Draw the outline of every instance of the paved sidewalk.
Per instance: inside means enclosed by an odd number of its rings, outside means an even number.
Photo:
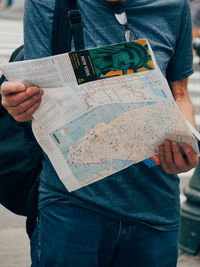
[[[10,212],[0,205],[0,267],[29,267],[30,265],[29,239],[28,238],[25,229],[25,218],[21,216],[18,216]]]
[[[23,10],[21,8],[7,7],[9,8],[1,9],[0,10],[0,18],[5,19],[9,19],[7,20],[11,19],[20,20],[23,18]]]
[[[179,258],[177,267],[199,267],[200,265],[200,254],[199,254],[196,256],[190,255],[186,253],[181,252]]]
[[[0,230],[0,240],[1,238],[0,247],[0,267],[26,267],[30,266],[29,247],[29,245],[24,228],[18,228],[12,229],[14,228],[10,228],[8,229],[4,229]]]
[[[1,3],[0,6],[0,18],[4,19],[8,19],[9,21],[9,19],[20,20],[23,18],[23,10],[24,0],[14,0],[14,4],[12,6],[8,7],[1,6]]]

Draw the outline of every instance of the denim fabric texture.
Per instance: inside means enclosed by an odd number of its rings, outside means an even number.
[[[57,202],[40,210],[39,219],[31,241],[32,253],[32,267],[44,267],[48,266],[57,267],[119,267],[175,267],[177,260],[177,243],[178,231],[160,231],[144,225],[136,224],[131,225],[108,217],[77,206],[60,202]]]

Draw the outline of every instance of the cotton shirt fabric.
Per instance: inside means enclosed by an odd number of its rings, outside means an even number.
[[[75,191],[69,193],[60,180],[46,156],[43,161],[43,168],[40,175],[39,198],[39,208],[43,208],[47,205],[59,200],[65,203],[72,203],[105,215],[131,224],[136,223],[146,224],[154,228],[165,231],[178,229],[180,208],[179,201],[179,178],[175,175],[170,175],[165,173],[160,166],[154,167],[149,169],[143,162],[133,165],[119,172],[99,181]],[[180,80],[192,74],[192,53],[191,30],[191,18],[188,0],[128,0],[122,4],[126,12],[129,25],[133,33],[134,39],[140,39],[147,38],[150,43],[155,55],[158,64],[162,72],[166,77],[169,82]],[[117,22],[113,12],[113,5],[103,0],[77,0],[80,10],[84,27],[85,48],[89,48],[119,43],[125,41],[124,36],[125,28]],[[25,7],[25,19],[24,23],[25,39],[25,59],[33,59],[52,55],[51,46],[54,0],[26,0]]]

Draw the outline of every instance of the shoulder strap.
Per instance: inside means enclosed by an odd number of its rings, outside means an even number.
[[[78,50],[83,49],[84,47],[83,31],[81,18],[79,10],[77,6],[76,0],[56,0],[55,3],[54,17],[52,37],[52,51],[54,55],[56,54],[65,53],[71,51],[71,48],[72,36],[73,34],[75,49]]]

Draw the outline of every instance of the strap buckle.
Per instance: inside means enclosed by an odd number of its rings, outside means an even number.
[[[81,17],[79,9],[75,9],[77,10],[69,10],[68,12],[68,16],[69,22],[71,27],[73,27],[74,24],[82,24],[82,22]]]

